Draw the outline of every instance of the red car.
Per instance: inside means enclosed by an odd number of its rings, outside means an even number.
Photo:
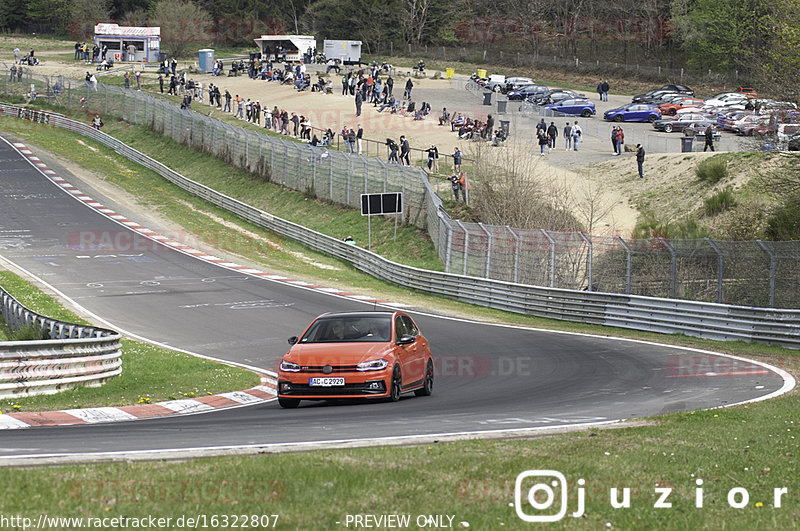
[[[382,397],[397,401],[403,393],[414,391],[417,396],[427,396],[433,394],[434,366],[428,342],[410,316],[399,311],[324,313],[315,319],[300,336],[288,339],[292,346],[282,359],[278,372],[278,401],[283,408],[296,408],[301,400]]]
[[[681,109],[691,107],[699,107],[704,104],[704,100],[697,98],[684,98],[676,102],[672,102],[660,104],[659,109],[663,115],[668,115],[672,116],[676,115],[678,110]]]

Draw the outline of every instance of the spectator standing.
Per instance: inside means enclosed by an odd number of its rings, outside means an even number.
[[[614,125],[612,128],[610,137],[612,145],[612,150],[616,155],[617,147],[616,149],[617,136],[617,132],[618,126]]]
[[[96,114],[92,121],[92,127],[98,131],[100,131],[101,127],[104,125],[102,119],[99,114]]]
[[[299,134],[299,118],[296,113],[292,112],[290,120],[292,123],[293,132],[292,137],[297,138]]]
[[[158,79],[159,86],[160,92],[162,95],[164,92],[163,88],[164,84],[164,80],[163,75],[159,74]]]
[[[572,130],[571,123],[567,122],[563,130],[565,141],[565,151],[569,151],[571,147],[572,139]]]
[[[81,52],[82,47],[80,42],[76,40],[74,47],[75,52],[74,55],[74,60],[78,60],[80,58]],[[15,58],[16,56],[18,54],[15,54]]]
[[[358,129],[356,133],[357,148],[357,152],[359,155],[362,154],[362,146],[363,132],[363,128],[361,124],[358,124]]]
[[[135,77],[137,88],[137,90],[141,91],[141,73],[142,72],[138,71],[135,73]]]
[[[549,151],[556,147],[556,141],[558,134],[558,129],[552,121],[547,130],[548,142],[548,147]]]
[[[350,153],[355,153],[356,145],[356,134],[355,132],[352,128],[348,130],[347,137],[349,143],[350,149]]]
[[[615,140],[615,146],[616,156],[622,156],[622,147],[624,143],[624,133],[621,126],[617,128]]]
[[[411,100],[411,94],[413,87],[413,83],[411,79],[409,78],[405,84],[404,99]]]
[[[224,95],[225,100],[225,104],[223,110],[223,112],[231,112],[231,104],[232,96],[227,88]]]
[[[598,91],[599,98],[602,102],[603,100],[603,84],[602,79],[598,84],[596,88],[597,93]]]
[[[545,150],[548,144],[548,137],[546,131],[542,129],[537,129],[538,143],[540,147],[540,155],[543,156],[545,155]]]
[[[547,128],[547,125],[543,117],[538,124],[537,122],[536,129],[537,138],[540,132],[546,132]]]
[[[345,145],[345,150],[348,154],[352,151],[350,146],[348,133],[349,133],[348,127],[345,124],[340,132],[340,135],[342,138]]]
[[[410,148],[409,143],[405,136],[400,136],[400,163],[410,167],[410,163],[409,156]]]
[[[355,97],[356,117],[360,116],[361,113],[361,109],[363,101],[362,93],[361,91],[357,91]]]
[[[390,74],[389,75],[386,82],[387,91],[389,91],[387,93],[390,97],[392,94],[394,81]]]
[[[174,57],[173,57],[171,61],[171,71],[173,76],[176,75],[177,61]]]
[[[714,133],[712,125],[708,125],[704,133],[705,138],[704,153],[710,148],[713,153],[715,150],[713,143],[713,139]]]
[[[459,177],[455,173],[448,179],[451,183],[451,186],[454,196],[455,201],[458,202],[459,200],[459,191],[461,190],[461,186],[459,181]]]
[[[644,178],[643,168],[643,164],[645,159],[645,150],[641,144],[637,144],[637,148],[636,157],[639,176],[640,180]]]
[[[433,171],[438,173],[438,162],[439,154],[438,149],[435,144],[431,144],[429,149],[427,151],[428,157],[427,164],[429,172]]]
[[[610,88],[609,83],[605,80],[604,80],[601,87],[602,89],[602,101],[608,101],[608,93]]]
[[[395,141],[391,139],[387,139],[386,144],[389,149],[390,153],[389,155],[388,162],[392,162],[399,163],[398,156],[398,147]]]
[[[14,49],[13,50],[14,58],[14,62],[16,65],[19,61],[20,50],[19,49],[16,45]]]
[[[460,150],[456,146],[453,155],[453,162],[454,172],[457,173],[461,171],[462,160],[462,156]]]
[[[573,147],[574,151],[578,151],[578,145],[582,135],[582,131],[577,120],[573,124],[571,132],[572,134]]]
[[[464,202],[467,203],[468,201],[468,194],[471,188],[466,172],[460,172],[458,182],[459,182]]]
[[[99,91],[98,90],[97,85],[98,87],[98,81],[95,75],[91,73],[90,78],[90,82],[92,87],[95,92]]]

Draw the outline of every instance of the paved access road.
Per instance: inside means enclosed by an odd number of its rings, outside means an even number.
[[[396,403],[307,403],[296,410],[283,410],[274,402],[215,413],[166,419],[59,428],[13,430],[0,433],[0,459],[21,455],[77,455],[89,452],[123,452],[274,444],[562,426],[717,406],[765,396],[784,387],[782,376],[749,363],[652,344],[499,326],[446,318],[410,311],[433,346],[439,372],[433,397],[411,397]],[[0,255],[44,281],[117,328],[186,350],[267,369],[274,368],[287,347],[286,338],[297,333],[315,316],[325,311],[367,310],[372,304],[251,276],[151,243],[135,249],[124,245],[134,240],[125,227],[61,190],[10,145],[0,141]],[[110,247],[83,251],[78,244],[93,241],[111,242]],[[701,376],[711,370],[717,376]]]

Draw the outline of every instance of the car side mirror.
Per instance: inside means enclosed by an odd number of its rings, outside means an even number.
[[[416,337],[411,335],[405,334],[400,337],[397,341],[398,346],[399,345],[404,345],[413,343],[416,339]]]
[[[291,345],[295,345],[298,341],[298,337],[296,336],[290,336],[292,337],[288,338],[288,343]]]

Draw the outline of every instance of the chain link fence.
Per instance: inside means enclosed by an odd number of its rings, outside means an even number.
[[[733,242],[710,240],[624,239],[620,237],[590,235],[580,232],[556,232],[452,221],[422,169],[389,164],[375,158],[327,150],[241,128],[175,106],[168,101],[133,90],[99,84],[97,92],[81,81],[34,75],[26,68],[20,81],[11,81],[9,72],[5,71],[5,94],[17,96],[29,95],[32,84],[38,98],[71,108],[85,107],[143,126],[199,150],[211,153],[231,164],[250,171],[270,181],[345,205],[360,209],[360,193],[404,192],[404,222],[427,230],[447,272],[537,286],[607,292],[763,307],[800,308],[800,242]],[[2,105],[2,114],[21,117],[31,111]]]

